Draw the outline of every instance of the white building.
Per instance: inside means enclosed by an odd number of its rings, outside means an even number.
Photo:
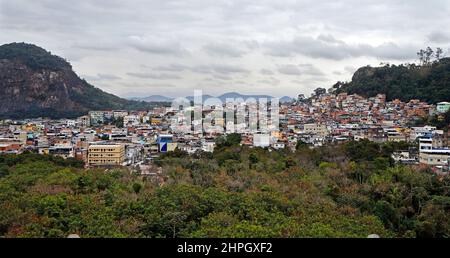
[[[202,150],[205,152],[213,152],[215,147],[215,142],[211,142],[207,141],[208,142],[204,141],[206,142],[202,142]]]
[[[270,135],[268,134],[254,134],[253,137],[253,146],[256,147],[263,147],[261,148],[269,147],[270,145]]]
[[[420,163],[429,165],[438,166],[448,165],[449,163],[448,162],[450,158],[450,149],[440,148],[435,148],[433,149],[421,150],[419,155],[419,159]]]
[[[124,117],[128,115],[128,111],[122,110],[116,110],[111,113],[113,113],[113,117],[116,118]]]
[[[66,120],[66,126],[69,127],[74,127],[76,124],[76,120]]]
[[[275,149],[284,149],[285,147],[285,143],[279,142],[272,144],[272,147]]]
[[[421,152],[427,150],[429,150],[433,149],[433,145],[432,143],[433,141],[431,137],[422,137],[420,138],[419,139],[419,151]]]
[[[123,117],[123,123],[124,127],[131,126],[135,126],[140,124],[140,117],[136,115],[128,115]]]
[[[410,128],[412,129],[410,136],[410,139],[413,141],[420,137],[422,137],[428,134],[432,134],[433,132],[437,130],[437,128],[433,126],[424,126],[422,127],[414,127]]]
[[[90,119],[90,123],[91,125],[95,125],[102,124],[103,123],[105,118],[104,115],[104,111],[90,111],[89,114]]]
[[[436,108],[437,112],[441,113],[445,113],[450,110],[450,102],[440,102],[438,103]]]

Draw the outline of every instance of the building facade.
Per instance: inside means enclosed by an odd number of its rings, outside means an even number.
[[[322,136],[326,136],[328,135],[328,131],[326,125],[316,124],[305,124],[304,127],[304,132],[307,134],[312,134]]]
[[[125,148],[123,145],[115,144],[109,144],[107,145],[90,145],[88,151],[88,162],[89,166],[118,166],[122,165],[125,159]]]
[[[438,103],[436,108],[437,112],[441,113],[445,113],[450,110],[450,102],[442,102]]]
[[[450,149],[431,149],[429,150],[424,150],[420,152],[419,159],[420,163],[433,166],[443,166],[448,165],[448,162],[450,158]]]

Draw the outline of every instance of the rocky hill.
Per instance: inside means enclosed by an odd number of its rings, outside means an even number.
[[[148,108],[148,103],[127,100],[105,92],[91,85],[83,79],[79,78],[67,61],[35,45],[23,43],[12,43],[0,46],[0,118],[29,118],[36,117],[67,118],[79,116],[85,114],[90,110],[107,109],[139,109],[144,110]]]

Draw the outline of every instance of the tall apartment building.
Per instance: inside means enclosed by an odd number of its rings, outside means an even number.
[[[123,117],[123,125],[124,127],[131,126],[136,126],[140,124],[140,117],[137,115],[128,115]]]
[[[90,121],[90,125],[98,125],[103,123],[105,119],[104,112],[105,111],[90,111],[89,113]]]
[[[107,145],[90,145],[88,151],[88,164],[91,166],[113,166],[122,165],[125,159],[125,149],[123,145],[115,144],[109,144]]]
[[[85,116],[78,117],[77,120],[78,124],[82,127],[89,127],[91,124],[91,119],[89,115],[85,115]]]
[[[450,149],[442,147],[442,138],[437,140],[431,135],[433,134],[429,134],[424,136],[419,137],[419,159],[420,163],[429,165],[438,166],[448,165],[450,157]]]

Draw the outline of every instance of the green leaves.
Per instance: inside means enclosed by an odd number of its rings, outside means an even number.
[[[216,140],[216,147],[219,149],[223,147],[237,146],[238,145],[241,143],[241,135],[237,133],[232,133],[225,136],[218,137]]]
[[[212,157],[176,155],[161,157],[164,185],[160,186],[131,173],[125,169],[82,169],[74,167],[71,162],[52,159],[46,156],[27,154],[15,156],[0,156],[0,167],[8,172],[0,179],[0,236],[15,237],[64,237],[75,232],[82,237],[320,237],[366,237],[370,234],[377,234],[383,237],[445,237],[449,235],[450,229],[448,214],[450,210],[450,179],[408,166],[393,166],[388,157],[397,146],[391,145],[369,145],[354,142],[346,146],[325,147],[312,150],[305,148],[294,153],[236,146],[224,147]]]
[[[439,61],[434,62],[430,65],[419,66],[413,65],[388,65],[381,67],[363,67],[356,71],[350,83],[341,83],[337,93],[346,92],[350,94],[358,94],[364,96],[371,97],[381,93],[386,94],[388,100],[399,99],[403,101],[408,101],[412,99],[418,99],[434,104],[443,101],[448,101],[450,98],[450,78],[447,73],[450,69],[450,58],[444,58]]]
[[[49,69],[57,71],[65,69],[71,69],[71,65],[66,61],[64,59],[54,55],[41,48],[31,44],[21,43],[12,43],[0,46],[0,59],[8,59],[13,60],[18,59],[26,63],[30,68],[35,69]]]

